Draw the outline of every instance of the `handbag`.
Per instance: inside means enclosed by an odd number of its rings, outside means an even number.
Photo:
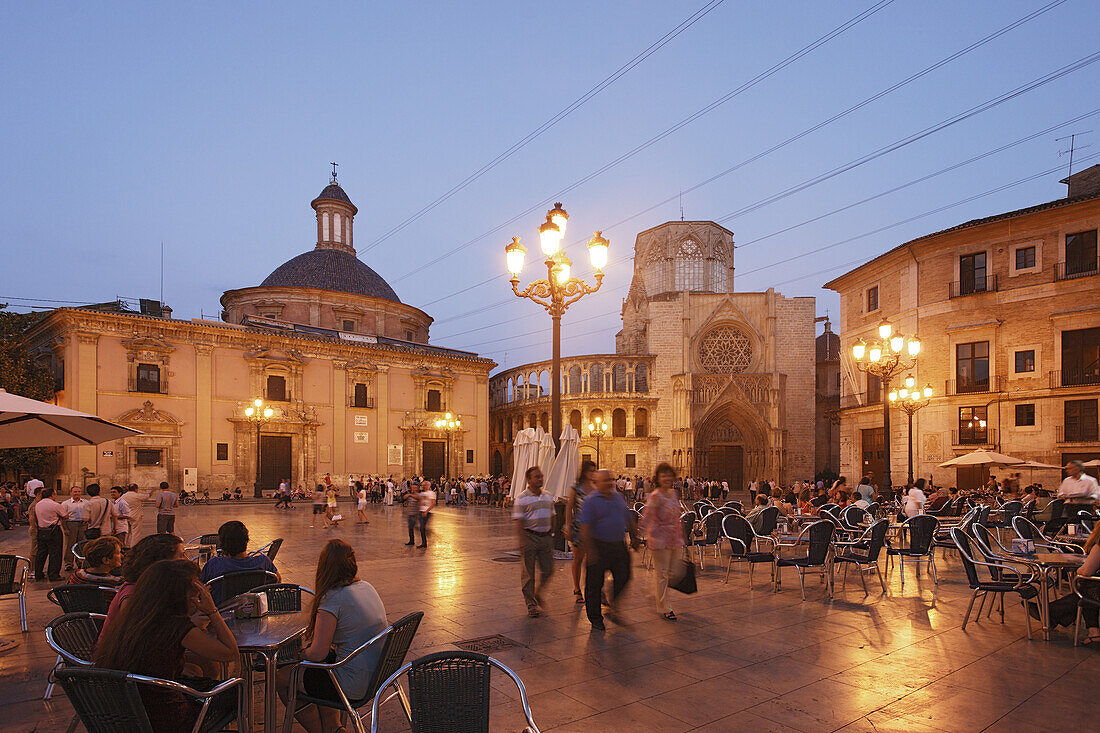
[[[693,594],[697,592],[697,587],[694,562],[688,560],[681,560],[681,572],[677,574],[675,580],[669,582],[669,587],[682,593],[687,594]]]

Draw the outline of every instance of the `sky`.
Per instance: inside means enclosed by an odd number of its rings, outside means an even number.
[[[735,232],[735,289],[817,297],[818,314],[839,317],[839,300],[822,284],[899,243],[964,221],[1064,197],[1068,142],[1055,139],[1079,131],[1075,166],[1094,165],[1100,152],[1100,63],[1089,63],[985,110],[981,106],[1099,51],[1100,4],[1092,0],[978,0],[969,3],[904,0],[563,2],[551,5],[510,2],[438,3],[4,3],[0,9],[0,168],[0,237],[6,257],[0,272],[0,301],[18,310],[161,295],[161,244],[164,250],[163,297],[178,318],[217,317],[223,290],[258,285],[277,265],[315,246],[313,199],[328,182],[331,161],[339,162],[339,181],[358,208],[355,233],[357,253],[409,303],[433,315],[432,344],[479,352],[509,367],[550,357],[550,320],[539,306],[511,295],[502,248],[516,235],[537,251],[537,228],[558,192],[570,216],[566,247],[583,275],[587,238],[599,228],[612,243],[603,289],[572,306],[562,321],[564,354],[612,352],[637,233],[682,215],[689,220],[715,220]],[[453,195],[439,199],[649,49],[648,55]],[[803,133],[1050,4],[1044,13],[812,132]],[[935,127],[976,108],[980,111],[940,130]]]

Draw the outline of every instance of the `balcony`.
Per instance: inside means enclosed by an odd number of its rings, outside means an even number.
[[[1004,391],[1004,386],[1005,378],[1002,376],[990,376],[988,380],[980,381],[971,381],[949,380],[945,381],[945,395],[956,395],[977,394]]]
[[[949,283],[949,299],[988,292],[996,292],[998,289],[998,281],[996,275],[992,275],[982,278],[976,278],[972,280],[961,281],[957,281]]]
[[[952,446],[992,446],[996,445],[997,437],[997,433],[996,429],[988,428],[967,428],[952,430]]]
[[[366,398],[353,398],[349,406],[355,408],[373,409],[375,406],[375,399],[371,396]]]
[[[1072,260],[1067,262],[1058,262],[1055,266],[1055,274],[1056,280],[1068,280],[1100,274],[1100,258],[1092,258],[1091,260],[1087,259]]]
[[[1090,425],[1056,425],[1056,442],[1060,444],[1073,443],[1095,443],[1100,442],[1100,428],[1095,422]]]
[[[1054,389],[1058,388],[1100,385],[1100,365],[1094,365],[1084,369],[1049,371],[1050,388]]]
[[[858,393],[847,393],[841,396],[839,409],[850,409],[860,407],[876,406],[881,408],[882,401],[880,392],[871,393],[863,392]]]

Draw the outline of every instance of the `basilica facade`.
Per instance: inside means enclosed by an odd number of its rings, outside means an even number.
[[[160,481],[209,489],[232,487],[274,489],[283,478],[307,488],[327,474],[335,484],[365,474],[432,477],[484,473],[488,470],[488,376],[495,363],[469,352],[432,346],[429,342],[430,315],[402,301],[384,279],[357,257],[354,245],[356,207],[334,179],[311,204],[316,218],[316,246],[277,267],[260,285],[227,291],[222,298],[222,320],[178,319],[160,303],[143,301],[139,309],[117,303],[49,311],[33,328],[28,339],[35,359],[54,370],[58,404],[109,418],[143,433],[110,444],[63,449],[54,479],[64,486],[91,482],[155,487]],[[258,426],[245,412],[259,398],[274,413]],[[449,412],[461,421],[461,429],[449,434],[436,429],[436,421]]]
[[[595,456],[598,443],[587,427],[599,415],[608,428],[599,441],[600,465],[617,473],[649,475],[658,462],[669,461],[683,474],[729,481],[731,487],[744,487],[753,479],[774,478],[785,481],[812,477],[815,465],[815,299],[802,297],[790,298],[774,291],[737,293],[734,287],[734,241],[730,231],[711,221],[671,221],[640,233],[636,237],[633,280],[621,308],[622,328],[616,336],[615,354],[562,356],[562,421],[580,429],[583,457]],[[508,367],[490,379],[490,468],[507,471],[511,464],[511,443],[520,428],[550,425],[549,361]]]

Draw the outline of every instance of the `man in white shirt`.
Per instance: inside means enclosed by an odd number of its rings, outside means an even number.
[[[64,538],[63,557],[66,571],[72,571],[75,559],[72,553],[72,548],[75,543],[83,540],[86,523],[84,508],[86,501],[83,497],[83,489],[79,486],[73,486],[70,490],[69,498],[60,503],[67,517],[63,522]]]
[[[527,606],[529,618],[541,615],[542,598],[540,591],[549,581],[553,573],[553,548],[551,534],[554,513],[553,499],[542,491],[544,477],[538,466],[533,466],[525,472],[526,489],[516,498],[512,515],[519,539],[519,549],[522,560],[521,590]],[[536,565],[541,573],[541,585],[536,589]]]
[[[53,500],[53,488],[43,487],[39,498],[29,519],[35,523],[37,543],[34,561],[34,576],[36,580],[59,581],[62,562],[63,539],[62,524],[65,518],[65,512],[61,504]]]
[[[435,505],[437,500],[437,493],[432,489],[432,485],[429,480],[425,480],[422,484],[419,494],[419,529],[421,538],[421,542],[418,547],[423,548],[427,548],[426,535],[427,527],[430,517],[430,512]]]
[[[1095,478],[1085,473],[1082,461],[1078,460],[1072,460],[1064,468],[1069,475],[1062,481],[1057,493],[1058,498],[1066,499],[1067,503],[1080,504],[1090,504],[1100,500],[1100,486]]]
[[[28,497],[33,500],[35,497],[36,490],[44,487],[44,483],[33,475],[25,484],[25,491]]]
[[[105,497],[100,495],[101,489],[98,483],[91,483],[85,489],[85,493],[89,496],[84,505],[84,517],[86,524],[84,532],[84,539],[96,539],[102,535],[105,526],[110,533],[111,526],[110,522],[111,514],[110,504]]]
[[[122,494],[121,498],[129,508],[129,532],[127,536],[127,547],[133,547],[136,542],[141,539],[141,535],[143,524],[143,502],[149,498],[148,494],[139,492],[137,484],[130,484],[127,488],[126,492]]]
[[[110,502],[112,512],[112,530],[111,534],[117,538],[124,547],[127,546],[127,540],[130,529],[130,506],[122,499],[121,488],[116,486],[111,488],[109,492]]]

